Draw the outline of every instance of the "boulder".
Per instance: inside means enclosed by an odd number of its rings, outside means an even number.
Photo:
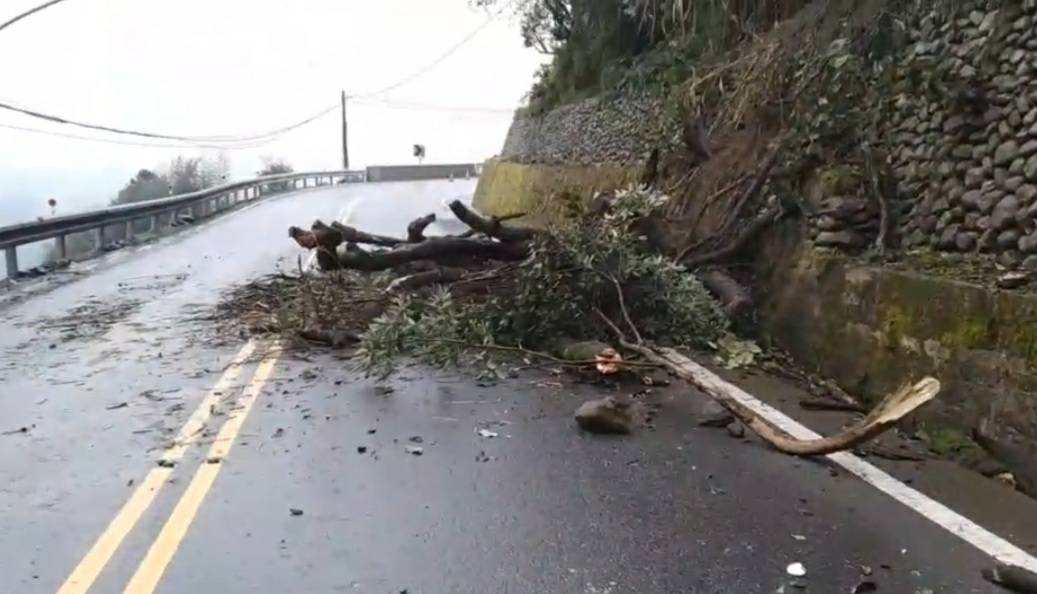
[[[971,252],[976,248],[978,235],[977,233],[969,231],[959,232],[955,237],[955,246],[958,251],[963,252]]]
[[[1016,249],[1021,235],[1017,229],[1010,229],[1001,232],[997,237],[997,241],[996,242],[999,249],[1004,250],[1012,250]]]
[[[860,234],[852,230],[843,230],[839,231],[824,231],[819,233],[815,241],[816,245],[824,247],[834,247],[846,249],[857,249],[863,247],[866,243],[865,238]]]
[[[610,396],[602,399],[585,402],[575,411],[575,420],[580,428],[591,433],[610,434],[627,434],[633,432],[637,419],[633,404]]]

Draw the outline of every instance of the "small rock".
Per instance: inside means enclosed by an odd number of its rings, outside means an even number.
[[[997,481],[1005,485],[1014,490],[1017,488],[1017,484],[1015,478],[1013,474],[1009,472],[1005,472],[997,475],[993,478]]]
[[[995,151],[994,158],[994,166],[1001,166],[1010,164],[1013,160],[1019,157],[1020,152],[1020,148],[1017,142],[1013,140],[1009,140],[999,145]]]
[[[714,400],[710,399],[705,402],[700,410],[698,425],[708,427],[722,428],[726,427],[735,421],[734,417],[728,409]]]
[[[1020,236],[1019,230],[1011,229],[1000,232],[997,238],[997,244],[1000,249],[1005,250],[1011,250],[1017,247]]]
[[[795,577],[804,577],[806,574],[806,570],[803,564],[798,562],[788,564],[787,569],[788,575]]]
[[[1027,181],[1037,182],[1037,154],[1029,158],[1025,164],[1023,170],[1023,175]]]
[[[602,399],[585,402],[575,411],[575,420],[580,428],[591,433],[610,434],[628,434],[632,432],[635,422],[635,417],[632,404],[610,396]]]
[[[1029,205],[1037,198],[1037,185],[1026,184],[1019,187],[1016,191],[1016,196],[1022,204]]]
[[[819,233],[815,243],[819,246],[828,247],[837,247],[849,249],[854,249],[863,247],[866,242],[863,236],[856,232],[851,230],[844,230],[840,231],[826,231]]]
[[[735,421],[727,425],[726,429],[729,435],[733,438],[740,439],[744,438],[746,430],[744,425],[737,421]]]
[[[406,453],[416,456],[422,456],[424,452],[423,448],[419,446],[406,446],[405,449]]]
[[[958,251],[965,252],[969,252],[974,250],[977,244],[978,233],[972,232],[959,232],[955,238],[955,245]]]
[[[997,204],[992,213],[990,223],[992,228],[999,231],[1007,228],[1014,222],[1015,216],[1019,209],[1019,203],[1017,199],[1014,195],[1010,195],[1001,199]]]
[[[1015,289],[1030,282],[1030,276],[1020,273],[1007,273],[1000,276],[997,282],[999,288],[1008,289]]]
[[[358,446],[357,449],[357,453],[359,454],[363,454],[367,453],[368,449],[367,446]]]
[[[302,516],[305,512],[301,509],[295,508],[290,508],[290,515],[294,517]]]
[[[1021,265],[1024,269],[1032,273],[1037,273],[1037,255],[1030,255],[1024,259]]]

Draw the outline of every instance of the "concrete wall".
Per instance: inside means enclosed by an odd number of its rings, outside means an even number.
[[[438,179],[479,177],[479,166],[475,164],[431,164],[429,165],[410,165],[372,166],[367,168],[367,182],[408,181]]]
[[[473,201],[474,207],[487,214],[502,216],[517,213],[527,213],[522,222],[529,224],[542,224],[565,216],[568,209],[575,202],[588,202],[595,193],[625,187],[637,179],[638,169],[614,165],[568,166],[531,165],[497,160],[492,160],[484,164]]]
[[[844,388],[873,402],[905,382],[931,374],[942,382],[943,389],[937,401],[926,408],[925,418],[947,425],[970,428],[996,405],[1000,421],[1032,436],[1037,436],[1037,308],[1037,295],[1021,292],[1006,292],[981,285],[912,272],[868,265],[831,252],[819,252],[803,239],[803,227],[792,223],[768,236],[758,259],[756,294],[759,318],[764,334],[795,356],[802,364],[836,380]]]

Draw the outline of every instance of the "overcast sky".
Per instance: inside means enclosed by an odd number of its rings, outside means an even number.
[[[419,70],[486,22],[487,13],[470,8],[464,0],[68,0],[0,32],[0,101],[90,122],[169,134],[197,136],[254,134],[291,124],[338,102],[340,90],[358,96],[381,89]],[[523,48],[515,21],[501,16],[450,57],[412,82],[376,99],[357,99],[349,105],[351,166],[412,162],[412,144],[425,143],[429,162],[479,161],[499,152],[514,109],[528,89],[542,56]],[[66,211],[103,204],[140,168],[159,166],[179,154],[205,154],[204,149],[122,146],[40,135],[0,127],[0,225],[46,213],[45,201],[53,196]],[[284,157],[299,170],[341,167],[340,120],[335,113],[262,147],[228,152],[236,178],[254,174],[263,156]],[[38,128],[70,134],[143,142],[150,141],[100,134],[0,111],[0,124]],[[43,1],[39,0],[0,0],[0,22]],[[461,110],[430,109],[424,106],[442,106]]]

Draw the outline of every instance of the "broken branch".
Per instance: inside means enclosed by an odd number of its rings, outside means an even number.
[[[800,440],[771,425],[741,401],[749,399],[748,395],[724,382],[712,372],[676,351],[668,348],[655,349],[622,341],[622,346],[666,367],[676,375],[694,385],[726,407],[748,427],[774,448],[784,453],[800,456],[820,456],[851,449],[883,433],[920,406],[934,398],[940,389],[940,383],[933,378],[926,378],[913,385],[906,385],[888,396],[866,417],[838,434],[811,440]]]
[[[436,216],[433,212],[429,214],[418,218],[411,222],[407,228],[408,238],[408,242],[413,243],[419,243],[425,240],[424,231],[429,225],[436,221]]]
[[[500,219],[486,218],[470,209],[459,200],[454,200],[449,206],[454,215],[473,230],[504,242],[521,242],[533,239],[540,234],[537,230],[502,226]]]

